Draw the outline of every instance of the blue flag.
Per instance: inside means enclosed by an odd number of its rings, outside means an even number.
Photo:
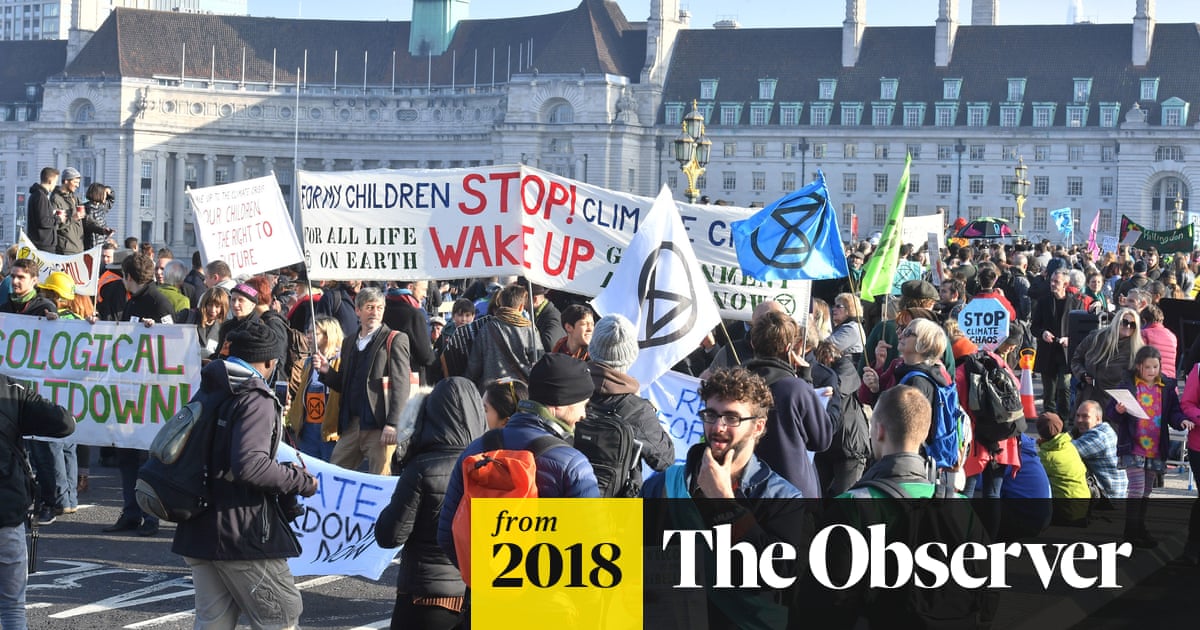
[[[829,202],[823,173],[818,171],[817,179],[807,186],[776,201],[746,220],[734,222],[731,227],[739,264],[744,274],[760,281],[803,279],[817,280],[847,277],[848,269],[835,210]]]
[[[1057,229],[1064,238],[1069,238],[1073,233],[1072,208],[1066,207],[1051,211],[1049,216],[1053,219]]]

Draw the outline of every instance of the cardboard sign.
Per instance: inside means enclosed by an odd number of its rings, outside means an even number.
[[[1007,309],[999,300],[988,298],[981,298],[973,300],[965,305],[958,317],[959,326],[965,335],[980,348],[993,351],[1009,336],[1010,315]]]

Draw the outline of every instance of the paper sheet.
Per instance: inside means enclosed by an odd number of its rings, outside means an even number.
[[[1145,419],[1150,418],[1145,412],[1132,393],[1124,389],[1108,389],[1104,391],[1120,403],[1124,405],[1128,414],[1134,417]]]

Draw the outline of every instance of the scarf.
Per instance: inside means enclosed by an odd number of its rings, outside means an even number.
[[[531,322],[522,312],[510,307],[497,307],[495,315],[501,322],[518,327],[527,327],[531,326]]]

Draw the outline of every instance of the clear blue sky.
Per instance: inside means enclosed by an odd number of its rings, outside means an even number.
[[[692,28],[708,28],[717,20],[730,17],[735,18],[745,27],[784,26],[840,26],[844,18],[845,2],[841,0],[683,0],[680,5],[692,12]],[[259,16],[407,21],[411,19],[411,0],[249,0],[250,14]],[[1082,6],[1082,17],[1096,23],[1129,23],[1134,13],[1136,0],[998,0],[1000,24],[1060,24],[1066,22],[1069,6],[1075,2]],[[938,0],[866,0],[866,20],[868,25],[885,26],[933,25],[937,14]],[[472,0],[468,14],[473,18],[508,17],[558,12],[570,9],[579,4],[579,0]],[[1200,22],[1200,0],[1157,0],[1156,19],[1161,22]],[[650,0],[617,0],[630,21],[643,21],[649,13]],[[971,0],[960,0],[960,22],[968,25]]]

